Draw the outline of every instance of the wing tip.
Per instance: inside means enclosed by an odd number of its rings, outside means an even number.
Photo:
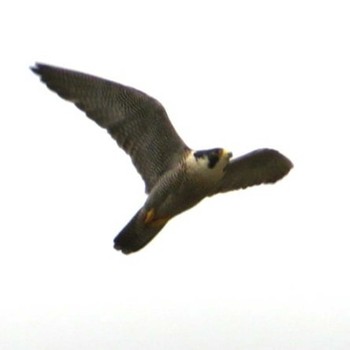
[[[45,70],[46,68],[46,70],[50,68],[50,66],[45,64],[36,62],[34,65],[29,67],[29,68],[32,72],[40,77],[42,81],[44,80]]]
[[[273,149],[265,148],[267,149],[263,149],[259,150],[264,154],[266,158],[265,159],[266,162],[270,163],[270,167],[274,169],[274,175],[271,177],[265,180],[263,183],[267,184],[271,184],[275,183],[285,177],[291,170],[294,166],[294,165],[291,160],[277,150]]]
[[[36,63],[34,65],[29,67],[32,72],[38,75],[42,78],[46,75],[55,71],[61,71],[65,69],[61,68],[51,65],[38,62],[34,62]]]
[[[291,171],[294,166],[293,162],[288,158],[279,152],[278,151],[274,151],[276,152],[276,158],[275,160],[278,164],[281,171],[281,177],[279,178],[282,178],[288,174]]]
[[[30,66],[30,69],[36,73],[37,72],[39,71],[44,67],[48,65],[39,62],[35,62],[34,65]]]
[[[40,75],[40,65],[39,63],[35,63],[34,65],[29,67],[32,72],[38,75]]]

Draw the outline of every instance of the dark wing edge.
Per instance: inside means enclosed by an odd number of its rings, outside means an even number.
[[[73,103],[80,109],[84,111],[88,117],[107,130],[125,152],[130,155],[133,163],[145,182],[146,186],[146,192],[149,192],[161,176],[181,160],[185,152],[189,149],[179,136],[171,123],[163,106],[155,99],[136,89],[91,75],[67,69],[39,63],[30,69],[36,74],[40,76],[42,82],[46,84],[49,89],[55,92],[61,97]]]
[[[277,151],[272,149],[259,149],[232,160],[225,169],[225,174],[217,190],[217,193],[241,189],[244,189],[251,186],[263,184],[271,184],[276,182],[286,176],[293,167],[293,165],[291,161],[283,155]]]

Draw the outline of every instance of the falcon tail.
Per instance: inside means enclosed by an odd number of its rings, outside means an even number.
[[[131,220],[115,238],[114,241],[114,248],[121,251],[125,254],[129,254],[135,252],[139,250],[148,244],[165,225],[167,223],[165,222],[160,223],[162,224],[152,225],[145,223],[145,213],[140,209]]]

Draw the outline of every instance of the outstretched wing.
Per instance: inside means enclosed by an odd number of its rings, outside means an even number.
[[[126,86],[83,73],[42,64],[37,64],[32,69],[48,87],[63,98],[72,102],[99,125],[108,131],[122,149],[131,156],[133,163],[144,180],[146,185],[146,192],[150,192],[159,177],[181,160],[183,154],[188,148],[176,132],[169,119],[164,108],[158,101],[142,92]]]
[[[216,193],[230,191],[239,189],[243,189],[247,187],[262,184],[273,183],[286,176],[293,166],[291,161],[277,151],[272,149],[259,149],[232,160],[225,169],[225,174]]]

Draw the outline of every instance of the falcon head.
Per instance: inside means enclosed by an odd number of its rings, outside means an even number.
[[[226,149],[218,148],[213,148],[215,149],[203,150],[194,152],[193,155],[196,161],[196,162],[200,163],[205,164],[207,168],[212,169],[216,168],[218,166],[223,168],[228,164],[229,160],[232,156],[232,153],[225,150]]]
[[[227,151],[222,148],[215,148],[211,149],[194,152],[193,155],[196,161],[200,163],[204,162],[209,169],[214,169],[217,165],[221,164],[225,166],[229,161],[232,156],[232,153]]]

